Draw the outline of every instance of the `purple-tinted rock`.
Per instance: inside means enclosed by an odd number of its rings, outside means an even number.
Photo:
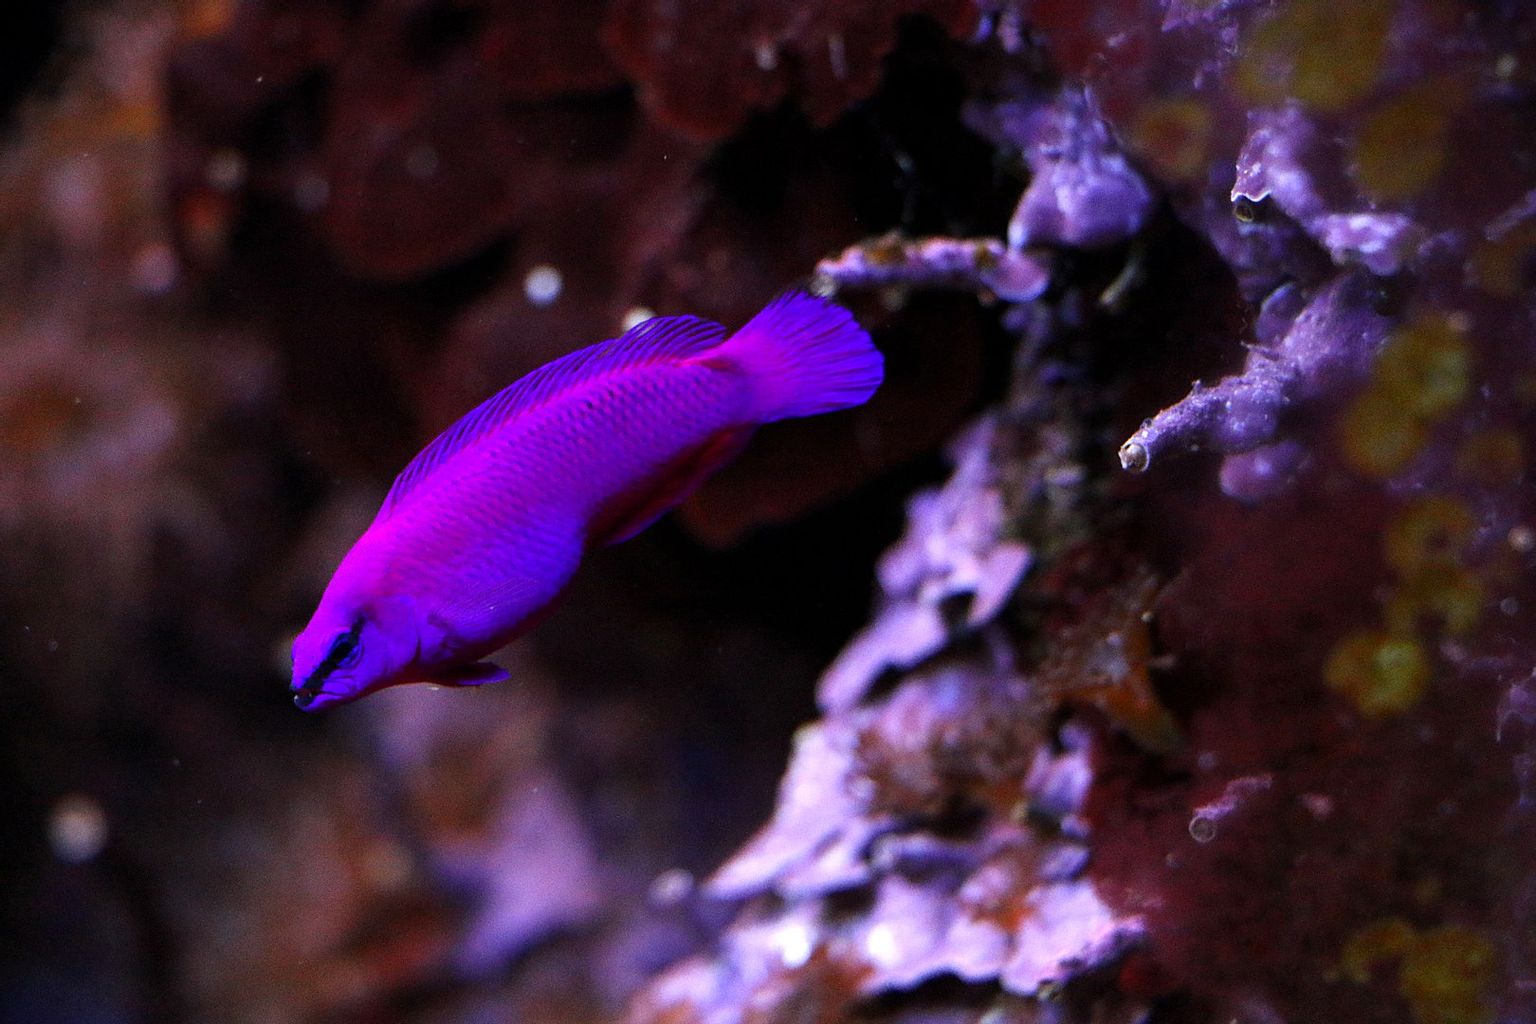
[[[797,876],[794,891],[814,895],[867,883],[871,873],[862,860],[865,847],[887,824],[866,817],[866,802],[855,788],[853,733],[849,725],[834,723],[804,727],[798,735],[773,818],[751,841],[715,872],[705,885],[708,893],[728,900],[746,897],[783,885],[787,876]]]
[[[1031,996],[1114,962],[1144,938],[1144,926],[1139,919],[1120,916],[1101,899],[1089,881],[1040,886],[1029,901],[1030,916],[1014,934],[1011,953],[1001,972],[1001,982],[1008,991]]]
[[[1346,209],[1360,200],[1351,193],[1339,169],[1344,161],[1337,145],[1326,141],[1315,123],[1294,103],[1278,111],[1261,111],[1250,117],[1250,133],[1237,162],[1232,201],[1247,204],[1248,216],[1257,216],[1262,203],[1270,202],[1309,233],[1340,265],[1359,264],[1378,276],[1398,273],[1413,257],[1425,233],[1408,216],[1398,213]]]
[[[1066,834],[1082,836],[1086,828],[1079,817],[1086,796],[1093,782],[1094,774],[1090,754],[1091,733],[1084,725],[1069,721],[1058,731],[1057,742],[1059,749],[1037,748],[1025,782],[1025,788],[1030,795],[1031,809],[1056,822]]]
[[[939,875],[962,876],[975,870],[988,854],[987,850],[968,840],[944,837],[918,832],[890,832],[879,837],[870,845],[869,856],[873,867],[882,875],[899,874],[905,877],[921,879]]]
[[[818,685],[818,702],[827,711],[846,710],[859,702],[885,671],[913,668],[943,648],[951,633],[940,608],[933,604],[897,603],[879,612],[872,623],[857,634],[824,672]]]
[[[907,820],[938,816],[958,793],[993,806],[1002,814],[1020,810],[1027,795],[1021,784],[1040,738],[1044,705],[1037,689],[1029,680],[973,662],[940,663],[915,673],[886,699],[857,709],[851,716],[856,732],[856,770],[868,809]]]
[[[1507,733],[1519,739],[1522,749],[1512,758],[1522,806],[1528,809],[1536,805],[1536,676],[1532,676],[1511,685],[1500,702],[1497,722],[1498,740],[1504,741]]]
[[[872,909],[850,938],[871,970],[862,988],[870,993],[910,988],[944,974],[979,984],[999,980],[1006,991],[1026,997],[1112,962],[1138,941],[1140,923],[1116,918],[1085,883],[1073,882],[1030,886],[1025,874],[1031,858],[1016,851],[984,865],[951,894],[892,876],[881,881]],[[1002,923],[1016,916],[1023,922],[1014,929]]]
[[[1268,773],[1234,779],[1227,783],[1219,797],[1193,809],[1189,828],[1191,836],[1197,842],[1204,843],[1212,841],[1217,835],[1223,820],[1234,813],[1242,810],[1251,802],[1250,798],[1257,794],[1266,793],[1274,787],[1274,777]]]
[[[1134,433],[1119,449],[1123,467],[1140,471],[1168,451],[1211,449],[1223,453],[1249,452],[1275,439],[1281,417],[1295,405],[1332,394],[1365,376],[1393,321],[1375,310],[1381,293],[1369,274],[1344,274],[1322,288],[1297,317],[1275,348],[1250,350],[1243,373],[1207,386],[1197,383],[1188,397],[1159,413]]]
[[[1261,0],[1168,0],[1162,27],[1165,31],[1200,25],[1214,25],[1223,32],[1221,42],[1236,46],[1236,26],[1231,16],[1233,12],[1242,8],[1255,6]]]
[[[1311,229],[1318,242],[1332,254],[1336,262],[1342,265],[1359,264],[1375,275],[1387,276],[1399,273],[1413,259],[1424,236],[1423,231],[1404,215],[1389,213],[1344,213],[1322,215],[1311,221]]]
[[[1275,361],[1283,365],[1299,396],[1310,400],[1336,392],[1342,383],[1358,380],[1368,371],[1394,321],[1390,314],[1382,311],[1384,292],[1370,274],[1344,274],[1319,290],[1297,317],[1276,349]],[[1262,353],[1255,352],[1253,359],[1263,359]]]
[[[1311,118],[1297,105],[1291,104],[1277,111],[1261,110],[1250,115],[1248,137],[1236,162],[1236,177],[1232,190],[1232,201],[1245,200],[1253,205],[1271,201],[1292,220],[1305,225],[1328,210],[1330,205],[1316,176],[1317,170],[1333,162],[1333,151]]]
[[[1312,288],[1334,272],[1331,256],[1297,223],[1272,205],[1234,208],[1226,195],[1212,190],[1201,194],[1194,209],[1185,211],[1185,216],[1194,223],[1226,263],[1237,281],[1243,296],[1251,302],[1261,303],[1281,288]]]
[[[873,622],[848,645],[822,677],[818,699],[826,710],[844,709],[857,702],[883,670],[911,668],[936,652],[956,628],[977,629],[996,616],[1030,566],[1028,547],[1005,537],[1008,516],[995,470],[989,463],[986,446],[998,425],[984,420],[953,446],[955,472],[942,489],[918,494],[909,502],[909,529],[903,540],[882,557],[878,571],[886,603]],[[964,609],[957,622],[951,605],[958,600]]]
[[[1031,168],[1031,179],[1008,225],[1008,246],[1015,250],[1038,245],[1057,245],[1095,248],[1123,242],[1143,226],[1153,204],[1153,194],[1140,173],[1127,162],[1088,88],[1068,85],[1048,97],[1040,94],[1005,101],[988,110],[973,110],[972,121],[977,127],[1019,151]]]
[[[1085,881],[1032,881],[1032,868],[1044,854],[1025,837],[1019,836],[961,879],[933,875],[919,880],[896,873],[884,874],[875,884],[867,907],[831,918],[817,911],[815,902],[792,903],[780,910],[745,917],[727,936],[724,949],[730,972],[701,972],[699,963],[684,964],[654,985],[646,998],[654,1005],[689,1004],[698,1012],[741,1005],[751,994],[771,992],[773,976],[819,987],[839,977],[851,984],[842,999],[906,990],[946,974],[978,984],[998,983],[1015,995],[1028,996],[1112,964],[1139,940],[1142,926],[1135,919],[1115,917]],[[836,972],[821,982],[804,977],[803,967],[822,959]],[[828,984],[828,997],[839,991]]]
[[[1253,328],[1254,337],[1259,347],[1272,350],[1278,348],[1307,305],[1310,297],[1306,289],[1294,281],[1287,281],[1266,294],[1259,305]]]
[[[1287,440],[1226,457],[1222,462],[1219,479],[1222,492],[1233,499],[1251,504],[1256,504],[1284,491],[1294,482],[1295,476],[1305,463],[1307,456],[1306,448],[1297,441]]]
[[[889,237],[855,245],[837,256],[819,262],[816,275],[834,288],[862,288],[898,286],[955,288],[987,292],[1006,302],[1023,302],[1039,297],[1051,280],[1045,259],[1006,247],[998,240],[937,238],[911,240]]]

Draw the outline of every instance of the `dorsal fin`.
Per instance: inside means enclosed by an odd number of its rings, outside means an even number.
[[[374,521],[387,519],[419,484],[456,455],[515,417],[543,405],[584,382],[634,366],[690,356],[718,345],[724,338],[724,328],[717,323],[693,316],[655,317],[630,329],[622,336],[572,352],[529,373],[479,405],[449,427],[416,456],[396,478]]]

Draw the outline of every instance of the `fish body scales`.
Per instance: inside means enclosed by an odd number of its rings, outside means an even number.
[[[591,521],[616,497],[645,488],[649,481],[687,452],[706,444],[718,432],[737,427],[749,393],[746,382],[729,368],[696,364],[640,366],[596,381],[508,424],[420,488],[379,530],[374,558],[393,589],[414,594],[424,613],[440,625],[450,650],[423,653],[447,658],[465,649],[497,648],[515,636],[526,619],[538,613],[564,589],[588,544]]]

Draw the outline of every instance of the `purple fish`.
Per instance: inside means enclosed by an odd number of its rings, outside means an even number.
[[[586,549],[629,539],[691,493],[707,476],[738,454],[758,424],[854,407],[866,401],[883,380],[883,358],[846,309],[801,291],[782,295],[728,339],[720,324],[694,317],[652,318],[617,338],[572,353],[529,374],[470,412],[424,449],[396,479],[377,516],[339,565],[312,618],[294,642],[292,687],[298,707],[312,710],[353,700],[387,686],[415,682],[467,687],[508,678],[506,671],[482,659],[534,626],[571,579]]]

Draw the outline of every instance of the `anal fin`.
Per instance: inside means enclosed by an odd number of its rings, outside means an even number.
[[[630,539],[650,525],[694,491],[706,478],[741,452],[753,433],[753,427],[742,427],[723,431],[675,460],[641,485],[623,493],[608,502],[594,519],[588,534],[591,545],[611,545]]]
[[[511,678],[511,674],[496,664],[488,662],[476,662],[436,671],[425,682],[448,687],[471,687],[504,681]]]

